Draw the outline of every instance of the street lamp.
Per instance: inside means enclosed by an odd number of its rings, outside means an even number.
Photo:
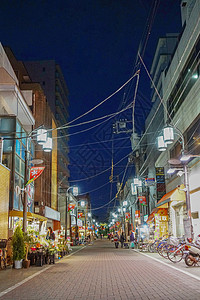
[[[187,161],[183,159],[185,154],[185,145],[184,138],[182,133],[177,127],[170,125],[169,126],[165,126],[163,130],[161,135],[157,138],[157,142],[159,137],[161,141],[163,139],[164,144],[163,148],[161,147],[157,149],[160,151],[164,151],[167,149],[167,145],[173,143],[174,139],[174,130],[175,130],[177,134],[181,139],[182,155],[182,161]],[[189,225],[190,229],[189,227],[191,238],[193,235],[192,221],[191,214],[191,210],[190,195],[189,188],[188,169],[187,164],[185,164],[183,165],[184,177],[184,181],[186,192],[186,200],[187,214]],[[169,174],[173,174],[176,169],[177,168],[173,169],[169,169],[168,172]],[[162,149],[166,148],[165,149],[165,150]]]

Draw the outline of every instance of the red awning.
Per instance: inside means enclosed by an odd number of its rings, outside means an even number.
[[[148,223],[152,221],[154,217],[154,215],[158,210],[158,208],[154,208],[151,213],[148,217],[147,221],[146,222]]]
[[[171,197],[173,193],[178,189],[176,188],[171,191],[165,194],[158,202],[156,206],[156,207],[160,207],[162,205],[167,203],[171,201]]]

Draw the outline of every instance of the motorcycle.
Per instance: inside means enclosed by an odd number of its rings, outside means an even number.
[[[188,252],[188,253],[185,257],[185,261],[186,265],[190,267],[193,266],[200,266],[200,249],[199,245],[194,244],[196,243],[193,243],[185,245],[185,250],[189,251]]]

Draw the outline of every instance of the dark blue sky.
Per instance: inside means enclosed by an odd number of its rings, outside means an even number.
[[[1,44],[10,46],[18,59],[25,60],[55,59],[60,65],[65,77],[70,95],[70,120],[87,111],[108,96],[123,84],[132,74],[137,51],[145,26],[150,8],[153,1],[149,0],[102,0],[28,1],[11,1],[1,0],[0,25]],[[112,120],[84,134],[78,134],[70,137],[70,156],[71,164],[70,169],[72,181],[93,176],[111,166],[112,154],[112,142],[101,142],[112,138]],[[168,32],[180,32],[181,28],[179,0],[160,0],[160,3],[146,49],[144,59],[149,69],[154,54],[158,38]],[[91,197],[93,208],[104,204],[110,200],[110,183],[99,189],[102,185],[108,183],[110,171],[92,179],[77,182],[82,193],[97,189],[96,191],[91,193]],[[144,120],[150,107],[150,100],[149,79],[142,70],[139,87],[138,97],[136,101],[136,112],[137,130],[141,132],[144,128]],[[112,98],[104,105],[79,121],[84,121],[117,111],[121,104],[126,89]],[[128,135],[116,135],[114,143],[114,163],[131,151]],[[114,170],[115,176],[123,171],[127,160],[123,160]],[[120,116],[131,120],[131,110]],[[96,212],[101,218],[106,213],[106,209]],[[73,133],[88,127],[77,127],[69,132]],[[125,98],[129,104],[133,96],[132,92]],[[133,169],[129,169],[128,174],[133,176]],[[113,184],[113,195],[117,192]],[[89,142],[88,146],[82,145]]]

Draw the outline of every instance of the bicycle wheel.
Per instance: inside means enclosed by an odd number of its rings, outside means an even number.
[[[182,249],[178,250],[176,249],[172,251],[168,251],[167,256],[170,261],[174,263],[180,262],[182,260],[183,256],[183,254],[184,254]]]
[[[195,263],[196,262],[191,259],[191,255],[189,254],[187,254],[185,258],[185,261],[186,265],[190,267],[194,265]]]
[[[167,255],[169,251],[171,249],[171,245],[165,245],[163,248],[162,252],[162,256],[166,259],[169,257]]]

